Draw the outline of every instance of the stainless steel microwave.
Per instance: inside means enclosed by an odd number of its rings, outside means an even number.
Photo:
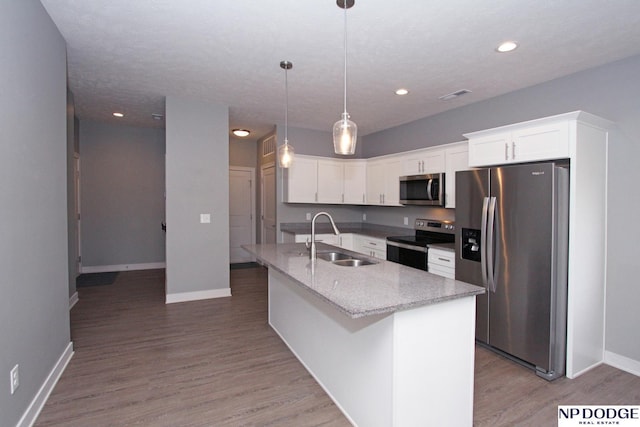
[[[444,190],[445,182],[445,173],[436,173],[434,174],[429,174],[402,176],[399,179],[399,185],[400,203],[406,205],[420,205],[441,206],[445,206],[445,194]]]

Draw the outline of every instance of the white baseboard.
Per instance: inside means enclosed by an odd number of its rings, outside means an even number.
[[[202,291],[186,292],[180,293],[166,294],[166,304],[183,302],[216,298],[227,297],[231,296],[231,288],[224,288],[222,289],[217,289]]]
[[[72,357],[74,353],[73,348],[73,343],[69,341],[69,343],[59,358],[57,362],[42,385],[29,406],[15,427],[31,427],[35,422],[48,398]]]
[[[69,299],[69,309],[70,311],[79,300],[78,292],[76,291]]]
[[[609,351],[605,351],[605,363],[616,368],[623,370],[632,374],[640,377],[640,361],[635,360]]]
[[[113,265],[91,266],[82,266],[81,273],[98,273],[105,272],[126,271],[141,270],[158,269],[162,269],[166,268],[166,262],[159,262],[157,263],[149,263],[131,264]]]

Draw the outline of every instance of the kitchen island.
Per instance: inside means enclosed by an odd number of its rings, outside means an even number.
[[[344,267],[321,259],[311,262],[304,244],[267,244],[242,246],[269,268],[269,323],[354,425],[365,426],[416,426],[435,425],[472,426],[474,363],[475,295],[485,292],[483,288],[438,276],[390,262],[377,260],[375,264],[356,267]],[[318,244],[318,253],[338,249],[331,246]],[[357,258],[367,258],[354,253]]]

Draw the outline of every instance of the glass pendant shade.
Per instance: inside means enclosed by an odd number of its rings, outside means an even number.
[[[294,154],[294,150],[292,146],[288,144],[288,140],[285,140],[285,143],[278,148],[278,154],[277,158],[278,160],[278,165],[282,168],[289,168],[293,162]]]
[[[336,154],[345,155],[351,155],[355,154],[356,143],[357,139],[357,126],[353,121],[349,120],[349,116],[346,112],[342,114],[342,118],[334,124],[333,129],[334,150]]]

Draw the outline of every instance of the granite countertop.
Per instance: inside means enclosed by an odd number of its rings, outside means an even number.
[[[455,252],[455,243],[436,243],[432,244],[428,244],[428,247],[431,248],[439,249],[451,252]]]
[[[358,234],[385,239],[390,236],[406,236],[415,234],[415,230],[411,228],[406,228],[363,223],[335,223],[341,233],[351,233]],[[293,234],[311,234],[311,222],[303,223],[280,223],[280,231]],[[316,234],[323,234],[328,233],[333,234],[333,230],[329,222],[322,220],[322,222],[316,222]]]
[[[319,259],[312,263],[308,257],[308,253],[303,243],[293,244],[274,244],[242,245],[245,249],[271,268],[287,276],[304,288],[323,299],[351,318],[358,318],[373,315],[391,313],[398,311],[484,293],[484,289],[467,283],[446,278],[388,261],[378,260],[378,264],[356,267],[344,267]],[[372,259],[360,254],[320,243],[317,245],[318,251],[338,251],[352,254],[358,258]]]

